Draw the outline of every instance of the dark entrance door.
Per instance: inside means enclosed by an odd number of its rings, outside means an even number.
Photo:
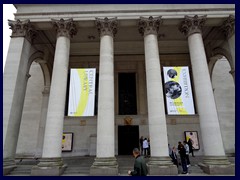
[[[136,115],[137,113],[136,88],[136,74],[134,73],[119,73],[118,76],[118,84],[119,102],[119,115]]]
[[[135,126],[127,125],[125,126],[118,126],[118,155],[132,155],[132,152],[133,148],[139,148],[139,126]]]

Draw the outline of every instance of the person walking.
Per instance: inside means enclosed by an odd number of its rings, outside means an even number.
[[[147,176],[148,172],[147,166],[144,158],[142,157],[144,156],[140,156],[140,153],[138,148],[134,148],[133,151],[133,155],[135,158],[134,166],[134,170],[133,171],[129,170],[128,173],[128,175],[133,176]]]
[[[143,142],[143,144],[144,156],[147,157],[148,155],[148,151],[149,145],[146,137]]]
[[[178,149],[180,156],[182,168],[183,170],[182,174],[188,174],[188,170],[186,160],[186,151],[183,144],[179,141],[178,144]]]

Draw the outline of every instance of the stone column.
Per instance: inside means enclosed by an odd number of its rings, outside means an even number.
[[[139,112],[137,112],[141,115],[143,115],[147,114],[146,97],[146,83],[145,83],[146,81],[144,69],[144,62],[138,62],[138,84],[139,88],[138,86],[139,92],[138,96]]]
[[[160,66],[160,59],[159,55],[157,35],[159,27],[162,22],[161,17],[154,18],[150,16],[149,18],[145,18],[141,17],[139,23],[139,31],[144,37],[145,60],[146,68],[147,89],[148,109],[149,132],[151,148],[151,157],[148,164],[149,170],[150,175],[174,175],[178,173],[177,168],[171,161],[168,151],[168,143],[167,134],[166,119],[164,107],[164,102],[162,82]]]
[[[117,18],[109,19],[108,18],[102,19],[96,18],[96,25],[100,34],[100,56],[99,79],[99,94],[98,105],[97,128],[97,152],[96,158],[90,170],[91,175],[118,175],[118,165],[115,156],[115,135],[114,131],[115,127],[114,104],[114,58],[113,37],[117,31]]]
[[[234,169],[234,166],[230,164],[230,163],[225,155],[223,144],[215,102],[210,78],[204,46],[201,31],[206,19],[206,16],[199,17],[197,16],[192,17],[186,16],[184,20],[181,24],[179,28],[182,33],[188,37],[188,42],[190,54],[195,89],[196,96],[196,100],[198,109],[202,139],[204,151],[204,158],[203,163],[199,163],[204,172],[211,174],[224,174],[233,173]]]
[[[16,21],[9,21],[9,25],[12,30],[12,34],[7,57],[4,74],[3,81],[3,117],[4,121],[3,126],[3,158],[4,156],[3,165],[3,175],[8,174],[15,167],[15,156],[17,145],[22,114],[23,109],[26,90],[27,82],[30,76],[28,73],[28,61],[30,56],[31,44],[32,41],[35,36],[35,31],[29,20],[23,21],[18,20]]]
[[[45,86],[43,91],[42,94],[42,99],[41,116],[39,126],[38,134],[38,138],[37,142],[36,151],[35,157],[40,158],[42,157],[43,144],[45,129],[47,114],[49,98],[50,87],[49,86]]]
[[[221,29],[222,29],[225,36],[228,42],[230,53],[232,57],[232,59],[233,67],[231,67],[231,71],[229,72],[233,77],[235,83],[235,17],[234,15],[230,15],[227,19],[227,20],[224,21],[222,26]]]
[[[70,42],[70,38],[77,33],[77,29],[72,19],[66,20],[61,19],[59,20],[52,20],[54,26],[57,31],[57,38],[53,69],[49,100],[47,115],[43,148],[42,158],[40,159],[40,163],[32,168],[31,175],[42,176],[56,176],[61,175],[64,171],[67,166],[63,164],[61,156],[62,152],[62,140],[64,117],[65,101],[67,84],[68,68],[69,60]]]

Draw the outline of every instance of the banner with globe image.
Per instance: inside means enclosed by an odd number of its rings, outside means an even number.
[[[68,112],[68,116],[94,116],[94,112],[95,92],[95,83],[96,69],[94,68],[82,68],[76,69],[72,68],[70,72],[70,86],[69,91]]]
[[[163,67],[164,79],[164,86],[166,99],[167,109],[168,114],[173,115],[186,115],[195,114],[194,104],[193,102],[192,91],[189,73],[189,68],[186,66],[177,66],[173,67]]]

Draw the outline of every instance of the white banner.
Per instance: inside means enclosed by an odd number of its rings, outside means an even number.
[[[86,68],[82,69],[71,69],[70,76],[70,87],[69,91],[68,112],[68,116],[94,116],[94,112],[95,92],[95,78],[96,70],[97,69],[93,68],[84,69]]]
[[[163,67],[165,86],[164,84],[165,93],[166,97],[167,109],[168,114],[175,115],[182,115],[195,114],[194,106],[193,101],[191,85],[188,67],[184,66],[182,67]]]

